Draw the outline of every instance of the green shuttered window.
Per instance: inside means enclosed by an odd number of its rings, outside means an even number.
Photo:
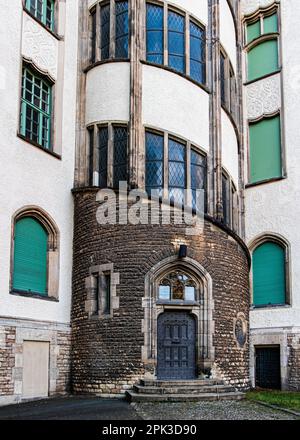
[[[261,43],[249,50],[248,55],[248,80],[251,81],[259,78],[277,71],[279,69],[278,54],[278,43],[277,39],[272,39]]]
[[[35,219],[31,217],[26,217],[17,221],[15,226],[14,249],[13,284],[13,290],[18,291],[34,293],[47,296],[47,254],[48,234],[42,225]]]
[[[256,248],[253,254],[253,303],[255,306],[278,305],[286,303],[286,286],[285,263],[285,249],[279,244],[272,242],[266,242]]]
[[[247,43],[249,43],[255,39],[259,37],[260,37],[261,33],[260,27],[260,20],[257,21],[248,25],[247,26]]]
[[[250,183],[254,183],[274,178],[282,177],[281,143],[280,115],[272,118],[266,118],[256,123],[250,124],[249,130],[250,142]]]

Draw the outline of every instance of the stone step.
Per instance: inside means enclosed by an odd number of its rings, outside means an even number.
[[[176,385],[170,386],[170,385],[163,387],[151,386],[135,385],[133,387],[134,392],[138,393],[147,394],[187,394],[221,393],[231,392],[235,391],[232,386],[220,385],[204,385],[199,384],[195,385],[188,385],[180,386]]]
[[[232,392],[217,394],[219,393],[209,393],[187,394],[146,394],[136,393],[132,391],[126,391],[126,398],[131,402],[187,402],[208,401],[231,400],[241,400],[245,398],[245,394],[240,392]]]
[[[183,380],[157,380],[141,379],[140,381],[140,385],[145,386],[166,387],[171,387],[175,386],[178,387],[183,386],[181,387],[192,386],[207,386],[220,385],[224,385],[224,381],[215,379],[211,379]]]

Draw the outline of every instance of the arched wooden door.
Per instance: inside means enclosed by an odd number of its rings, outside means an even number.
[[[167,312],[162,314],[158,317],[157,334],[158,342],[157,347],[157,378],[160,380],[175,380],[196,379],[196,323],[194,318],[190,313],[184,312]]]

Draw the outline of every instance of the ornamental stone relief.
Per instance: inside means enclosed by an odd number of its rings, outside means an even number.
[[[275,112],[281,108],[281,96],[280,79],[280,75],[275,75],[277,76],[270,77],[254,83],[247,86],[247,105],[248,119],[255,119],[265,114],[266,115],[271,114]]]
[[[49,73],[54,79],[57,79],[58,46],[58,42],[40,25],[24,13],[23,20],[22,55],[31,60],[42,70]]]
[[[253,13],[258,10],[258,9],[267,7],[274,3],[279,3],[279,0],[242,0],[242,12],[244,15],[248,15]]]

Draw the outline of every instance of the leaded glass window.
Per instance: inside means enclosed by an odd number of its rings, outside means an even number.
[[[196,81],[203,84],[205,83],[206,72],[205,71],[205,31],[201,27],[197,25],[193,22],[190,22],[190,76]]]
[[[26,0],[25,2],[25,6],[28,11],[35,17],[51,30],[54,30],[54,16],[55,0]]]
[[[222,194],[223,214],[223,223],[227,225],[228,227],[230,224],[230,182],[227,176],[223,174],[222,177]]]
[[[225,64],[226,60],[224,55],[221,52],[220,59],[220,72],[221,90],[221,101],[222,105],[225,105],[226,101],[226,81]]]
[[[163,54],[164,50],[163,45],[164,40],[163,33],[163,18],[164,16],[163,7],[157,5],[151,4],[147,4],[146,29],[147,29],[146,40],[146,44],[147,60],[157,64],[163,64]]]
[[[107,187],[107,175],[108,155],[108,126],[99,128],[98,135],[99,158],[99,185],[102,189]]]
[[[89,134],[89,171],[88,169],[89,175],[89,185],[92,186],[93,186],[93,182],[94,162],[94,127],[90,127],[88,130]]]
[[[123,126],[114,126],[114,140],[113,145],[114,143],[113,166],[113,177],[114,187],[118,188],[120,181],[127,181],[127,160],[128,154],[127,156],[128,142],[128,132],[127,127]]]
[[[115,5],[115,18],[116,20],[115,25],[116,29],[115,42],[115,58],[128,58],[128,45],[129,31],[128,8],[128,1],[117,1]]]
[[[163,184],[163,164],[164,136],[160,135],[150,132],[146,132],[146,190],[149,195],[151,195],[151,190],[155,191],[158,196],[162,196]]]
[[[171,138],[169,138],[169,196],[171,201],[175,203],[183,205],[185,201],[186,175],[186,146],[178,141]]]
[[[101,59],[104,60],[109,58],[110,36],[110,5],[108,4],[103,6],[102,5],[100,12],[101,34],[101,42],[100,47],[101,55]]]
[[[185,71],[185,17],[179,14],[169,10],[168,15],[168,62],[169,66],[178,71],[184,73]]]
[[[204,190],[204,206],[199,206],[206,211],[206,192],[207,168],[207,164],[206,157],[194,150],[191,150],[191,179],[192,201],[192,207],[195,209],[199,204],[202,199],[197,201],[197,190]]]
[[[49,82],[41,76],[36,74],[29,67],[23,67],[22,83],[20,129],[20,133],[28,139],[47,149],[51,149],[51,120],[52,112],[51,108],[52,102],[52,88]]]
[[[94,63],[96,60],[96,9],[94,9],[91,13],[92,26],[91,33],[91,63]]]
[[[159,286],[158,299],[164,301],[196,301],[196,289],[197,285],[194,279],[184,272],[180,270],[174,270],[168,274],[160,281]]]

